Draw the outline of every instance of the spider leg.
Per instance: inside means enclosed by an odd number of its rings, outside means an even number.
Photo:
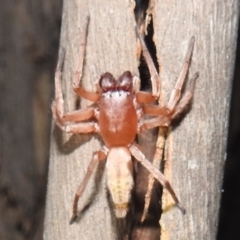
[[[172,197],[176,205],[183,214],[185,214],[185,209],[181,206],[179,201],[169,182],[166,178],[157,168],[153,166],[150,162],[138,148],[136,143],[134,143],[129,146],[129,149],[132,155],[152,174],[155,179],[159,181],[162,186],[168,190]]]
[[[140,127],[139,131],[155,127],[160,126],[160,141],[156,150],[153,162],[154,165],[158,164],[159,166],[162,159],[165,142],[164,135],[165,130],[164,126],[168,127],[173,119],[179,115],[192,99],[195,82],[198,76],[198,73],[196,73],[190,83],[190,86],[186,93],[180,101],[179,100],[181,96],[181,91],[188,71],[193,50],[194,43],[195,39],[192,36],[190,43],[187,54],[185,58],[184,63],[181,70],[180,75],[172,92],[169,102],[166,107],[162,107],[154,105],[143,104],[142,107],[143,113],[152,116],[158,116],[155,118],[149,119],[144,121]],[[147,214],[150,202],[151,194],[153,187],[154,181],[154,176],[150,172],[148,183],[148,187],[147,191],[145,195],[145,203],[141,220],[143,222]],[[151,101],[146,101],[147,97],[140,95],[139,93],[140,97],[136,97],[138,102],[145,103],[151,103]],[[145,47],[145,53],[147,50],[145,44],[141,36],[139,30],[138,32],[139,38],[141,42],[143,51]],[[148,66],[152,66],[153,62],[147,61],[147,58],[151,56],[144,55],[144,51],[143,52],[144,56],[148,65]],[[153,73],[150,71],[151,75]],[[171,192],[169,193],[173,196]]]
[[[70,122],[74,122],[83,121],[89,119],[94,116],[94,109],[93,107],[89,107],[85,109],[82,109],[70,112],[64,113],[62,109],[63,109],[64,101],[63,99],[59,101],[56,99],[55,99],[52,104],[52,109],[53,115],[55,120],[63,125],[65,124],[63,123],[70,121]]]
[[[140,92],[136,92],[136,98],[137,102],[142,103],[151,103],[155,101],[156,101],[156,99],[153,95],[152,93],[139,91]]]
[[[153,105],[143,105],[143,112],[148,115],[155,116],[159,116],[159,117],[151,119],[152,120],[145,120],[144,124],[141,126],[148,128],[152,128],[153,126],[157,126],[159,123],[159,126],[164,125],[168,126],[170,124],[171,120],[177,117],[184,109],[189,103],[191,101],[193,94],[195,83],[199,75],[198,71],[190,81],[190,85],[188,89],[183,97],[177,105],[172,111],[170,116],[170,111],[169,109],[165,107],[161,107]],[[148,186],[147,191],[145,195],[145,203],[141,219],[141,223],[145,220],[149,206],[150,202],[151,192],[152,194],[153,185],[155,180],[152,174],[150,174],[149,177],[148,182]],[[162,152],[164,148],[165,143],[165,139],[160,142],[160,148],[157,148],[156,151],[153,161],[153,165],[155,163],[159,163],[158,166],[159,166],[163,155]],[[160,128],[160,130],[164,131],[164,128]],[[160,133],[160,139],[162,139],[162,135]],[[156,145],[159,147],[159,144]],[[169,116],[167,119],[167,115]]]
[[[68,133],[78,134],[81,133],[87,133],[98,132],[98,124],[94,122],[87,122],[71,124],[63,125],[57,121],[56,120],[57,125],[61,128],[60,129]]]
[[[137,75],[133,75],[133,80],[132,78],[133,83],[133,87],[134,93],[136,93],[140,91],[140,79]]]
[[[185,108],[190,102],[193,96],[193,93],[196,80],[198,78],[199,74],[200,73],[196,72],[193,77],[190,81],[190,85],[188,89],[181,100],[180,101],[172,111],[171,118],[173,119],[177,117]]]
[[[100,97],[100,95],[98,93],[94,92],[87,91],[81,87],[79,86],[74,86],[74,90],[79,96],[84,98],[93,102],[95,102],[99,101]]]
[[[60,53],[55,74],[55,99],[52,104],[52,110],[54,118],[56,123],[63,131],[75,133],[82,133],[97,132],[97,125],[94,123],[88,122],[90,123],[80,123],[70,124],[65,122],[75,122],[87,120],[94,116],[95,116],[95,108],[91,107],[70,112],[64,113],[64,102],[62,88],[61,84],[62,72],[63,64],[65,55],[65,51]],[[82,74],[82,69],[85,50],[86,44],[87,32],[89,21],[89,17],[87,17],[85,25],[83,38],[80,45],[80,57],[74,77],[74,86],[76,86],[79,84]],[[99,94],[93,92],[89,92],[79,87],[76,87],[74,90],[81,96],[85,97],[85,98],[96,102],[99,98]]]
[[[55,73],[55,99],[53,102],[52,107],[53,109],[53,105],[55,105],[57,112],[58,110],[58,115],[62,117],[63,116],[64,108],[64,103],[62,89],[61,84],[62,72],[63,64],[65,56],[65,50],[59,54],[59,56],[58,61]]]
[[[62,70],[64,60],[65,52],[64,50],[60,55],[59,58],[55,74],[55,99],[52,104],[52,108],[53,116],[55,120],[57,125],[63,130],[67,132],[90,132],[95,131],[93,123],[79,123],[74,125],[70,125],[66,124],[66,121],[81,121],[89,119],[93,116],[94,116],[94,108],[90,107],[86,109],[79,110],[67,113],[64,113],[64,102],[62,88],[61,84]],[[76,126],[80,127],[77,131]]]
[[[107,151],[105,149],[95,152],[93,155],[91,161],[89,165],[86,173],[83,180],[79,186],[75,195],[74,201],[73,204],[73,209],[72,216],[70,222],[71,225],[77,218],[78,217],[77,212],[78,212],[77,207],[79,199],[82,195],[92,174],[97,165],[99,161],[101,161],[105,159],[107,155]]]
[[[159,168],[163,159],[163,153],[165,149],[166,136],[168,131],[168,128],[160,128],[159,131],[159,136],[156,145],[157,146],[155,152],[154,157],[152,163],[156,168]],[[141,221],[142,223],[145,219],[146,218],[150,203],[153,187],[155,180],[152,174],[150,173],[148,177],[148,186],[147,191],[145,195],[145,202],[143,211],[140,222]]]
[[[153,128],[158,127],[168,127],[170,124],[171,119],[170,115],[160,115],[160,116],[149,119],[147,119],[143,120],[143,121],[140,125],[138,133],[139,132],[140,132],[144,130]]]
[[[153,186],[155,181],[153,175],[151,174],[149,174],[148,179],[148,186],[147,191],[145,195],[144,206],[142,214],[140,221],[143,222],[146,218],[148,211],[150,203],[151,197]]]
[[[149,116],[153,116],[168,115],[170,112],[170,110],[165,107],[161,107],[157,105],[153,105],[145,104],[142,106],[143,113],[148,115]]]
[[[86,47],[87,38],[89,22],[90,18],[88,17],[90,16],[86,17],[83,32],[83,34],[81,38],[80,44],[79,55],[79,59],[77,65],[77,69],[74,75],[74,79],[73,84],[74,88],[79,86],[81,78],[82,78],[82,72],[84,59]]]
[[[186,78],[187,73],[189,68],[190,63],[193,50],[195,38],[194,39],[194,35],[191,39],[189,47],[183,64],[181,71],[174,88],[172,91],[170,99],[167,105],[167,108],[171,109],[170,110],[174,109],[178,102],[181,96],[181,93],[182,87]]]
[[[193,93],[196,80],[198,78],[199,74],[200,73],[196,72],[193,77],[190,81],[190,85],[188,89],[181,100],[180,101],[175,107],[174,105],[174,109],[170,109],[167,107],[162,107],[151,105],[143,105],[142,109],[145,114],[148,114],[154,116],[158,116],[153,118],[144,120],[139,129],[139,131],[156,127],[160,127],[169,126],[172,120],[178,116],[190,102],[193,96]]]
[[[155,100],[159,97],[161,89],[160,83],[160,79],[157,71],[154,64],[149,52],[147,48],[142,35],[139,29],[137,27],[136,29],[142,48],[142,53],[145,59],[150,72],[152,85],[152,94],[154,98],[155,96]]]
[[[171,113],[170,111],[171,110],[166,107],[161,107],[154,105],[148,105],[146,104],[142,106],[143,112],[148,115],[154,116],[158,116],[158,117],[147,120],[145,120],[142,126],[142,130],[147,128],[147,129],[158,126],[169,126],[171,122],[171,120],[175,118],[180,114],[181,114],[185,107],[188,105],[192,98],[195,84],[197,77],[198,79],[199,73],[197,72],[190,81],[190,83],[189,87],[183,97],[180,101],[174,108]],[[148,186],[147,191],[145,195],[145,203],[143,211],[141,218],[141,223],[145,220],[149,206],[152,191],[154,182],[155,180],[153,175],[149,173]],[[164,148],[165,143],[165,139],[160,142],[160,148],[157,148],[155,154],[153,161],[153,165],[155,163],[159,163],[158,166],[160,165],[159,160],[160,158],[160,162],[163,155],[162,152]],[[160,127],[160,131],[164,131],[164,129]],[[160,133],[160,140],[162,136]],[[156,145],[159,147],[159,144]]]
[[[52,105],[52,110],[55,121],[59,128],[64,131],[67,132],[76,134],[77,133],[86,133],[97,132],[98,130],[98,124],[94,122],[87,122],[71,124],[65,124],[65,123],[62,117],[59,116],[58,110],[56,106],[54,101]]]
[[[89,22],[90,19],[89,16],[88,16],[85,21],[83,33],[80,44],[79,57],[79,59],[77,65],[77,69],[74,75],[73,84],[74,91],[80,96],[85,98],[91,101],[96,102],[100,99],[99,93],[87,91],[83,89],[83,88],[78,85],[80,85],[80,81],[82,77],[83,64],[85,55],[87,38]]]
[[[94,116],[94,109],[96,108],[90,107],[87,108],[78,110],[70,112],[64,113],[63,118],[64,121],[68,121],[72,122],[83,121],[89,119],[93,116]]]

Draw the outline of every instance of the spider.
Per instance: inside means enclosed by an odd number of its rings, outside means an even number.
[[[62,131],[75,134],[84,133],[98,133],[102,138],[105,145],[102,149],[94,153],[82,182],[78,188],[73,203],[73,211],[70,223],[72,223],[78,218],[78,211],[77,207],[79,199],[82,195],[91,176],[99,161],[106,160],[107,184],[113,202],[115,214],[117,218],[123,218],[126,216],[131,196],[131,191],[134,185],[133,174],[134,169],[133,165],[132,156],[144,166],[161,185],[169,191],[177,207],[184,213],[185,211],[178,199],[169,182],[163,174],[155,167],[151,163],[144,155],[135,141],[136,135],[144,130],[162,126],[169,126],[172,120],[176,118],[191,101],[193,94],[195,81],[198,76],[197,72],[191,80],[189,87],[181,99],[181,90],[188,71],[194,43],[194,38],[192,37],[186,57],[178,80],[171,94],[170,100],[167,105],[162,107],[152,104],[159,96],[159,77],[140,32],[137,28],[137,34],[140,41],[143,55],[145,57],[151,75],[152,87],[152,93],[139,91],[139,79],[130,72],[126,71],[116,80],[111,73],[107,72],[101,75],[98,84],[98,90],[94,92],[87,91],[79,86],[81,78],[87,38],[87,33],[89,22],[89,18],[87,18],[81,43],[80,52],[80,63],[74,76],[73,83],[73,87],[76,94],[95,103],[87,108],[69,112],[64,112],[64,102],[61,84],[61,77],[65,53],[60,54],[55,74],[55,99],[52,104],[52,111],[55,122]],[[152,118],[144,120],[143,115],[153,116]]]

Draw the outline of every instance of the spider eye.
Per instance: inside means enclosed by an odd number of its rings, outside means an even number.
[[[116,88],[120,90],[127,91],[129,92],[132,91],[133,86],[132,79],[132,75],[130,71],[127,71],[123,73],[119,78],[117,82]]]
[[[99,84],[101,88],[104,91],[102,92],[112,91],[114,90],[116,85],[116,81],[112,75],[113,74],[111,74],[107,72],[103,74],[100,79]]]

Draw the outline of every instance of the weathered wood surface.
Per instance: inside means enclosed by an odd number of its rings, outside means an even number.
[[[201,72],[197,82],[192,106],[188,115],[178,124],[174,128],[168,139],[167,162],[171,167],[166,173],[188,213],[184,216],[176,209],[164,213],[161,220],[162,234],[161,239],[215,239],[217,229],[219,205],[221,193],[222,173],[225,157],[230,91],[234,60],[238,14],[237,1],[223,2],[218,1],[205,4],[200,1],[193,3],[189,1],[156,1],[153,11],[154,36],[163,84],[163,98],[167,100],[180,71],[190,38],[194,34],[196,41],[189,75],[190,77],[197,71]],[[102,175],[103,167],[92,178],[79,202],[79,209],[83,209],[89,202],[90,205],[82,215],[76,224],[69,225],[71,214],[72,203],[76,189],[83,177],[93,152],[100,148],[99,138],[95,135],[88,135],[76,137],[65,146],[60,146],[59,136],[64,142],[70,139],[69,135],[63,134],[54,127],[52,139],[44,239],[122,239],[125,234],[124,229],[111,212],[107,198],[105,181]],[[64,5],[60,51],[65,47],[66,53],[63,80],[67,110],[72,110],[76,104],[75,96],[72,90],[72,79],[79,56],[78,52],[85,16],[90,15],[90,22],[82,86],[90,90],[94,89],[94,82],[101,73],[108,71],[117,76],[127,69],[137,73],[136,38],[134,27],[133,3],[117,1],[75,1],[65,1]],[[80,104],[83,108],[88,104],[85,100],[81,100]]]
[[[167,171],[168,178],[172,180],[172,184],[187,212],[183,217],[177,209],[164,213],[160,222],[162,229],[162,239],[177,240],[190,239],[216,239],[223,170],[226,154],[226,149],[229,107],[236,46],[238,11],[238,1],[212,1],[208,2],[200,1],[157,1],[153,12],[155,34],[154,39],[157,47],[157,51],[163,85],[163,93],[166,101],[180,71],[190,38],[194,35],[196,40],[189,74],[189,78],[197,71],[201,72],[196,84],[193,103],[190,112],[170,134],[168,144],[169,163],[172,167],[171,171]]]
[[[84,68],[82,81],[81,82],[83,87],[89,90],[94,90],[96,81],[99,75],[107,71],[117,77],[127,69],[137,74],[136,37],[134,28],[135,24],[133,10],[135,5],[129,1],[76,1],[64,1],[60,50],[66,49],[63,78],[63,88],[65,93],[66,105],[66,110],[73,110],[76,104],[75,95],[72,88],[72,82],[73,76],[79,56],[80,41],[84,26],[85,18],[89,15],[90,19]],[[71,225],[69,223],[72,211],[72,205],[75,193],[78,186],[82,180],[94,151],[100,149],[101,145],[98,137],[94,134],[87,134],[83,136],[74,137],[74,141],[67,145],[71,148],[62,147],[57,146],[57,135],[61,135],[60,131],[54,127],[54,132],[52,139],[49,173],[44,240],[60,239],[80,239],[84,240],[95,239],[121,239],[125,233],[120,231],[121,228],[117,226],[114,214],[109,206],[107,199],[107,193],[105,179],[103,173],[103,164],[93,175],[84,193],[79,202],[79,210],[81,210],[89,204],[91,205],[82,214],[78,222]],[[81,99],[80,106],[85,107],[91,103]],[[70,135],[63,134],[64,142]]]

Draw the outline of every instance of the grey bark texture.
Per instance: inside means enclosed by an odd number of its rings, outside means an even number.
[[[95,83],[99,75],[107,71],[118,77],[126,70],[130,71],[137,74],[136,39],[134,13],[133,15],[134,4],[129,1],[112,1],[64,1],[63,8],[63,13],[60,52],[64,48],[66,52],[63,77],[63,86],[66,102],[66,110],[74,110],[76,103],[76,98],[72,88],[73,75],[76,70],[76,65],[79,58],[79,48],[84,26],[85,19],[89,14],[90,18],[83,76],[81,83],[84,88],[88,90],[95,90]],[[117,239],[124,235],[116,225],[115,217],[107,200],[107,191],[102,168],[95,171],[84,193],[79,202],[79,211],[91,204],[81,216],[78,222],[70,226],[69,223],[72,211],[72,207],[74,196],[78,186],[82,180],[94,151],[101,149],[101,145],[98,136],[94,134],[88,134],[72,137],[65,146],[57,146],[56,139],[59,139],[59,129],[55,129],[52,141],[50,157],[49,176],[46,211],[44,240],[57,239],[80,239],[84,240],[95,239]],[[85,107],[91,103],[81,99],[80,106]],[[62,139],[64,143],[69,136],[63,133]]]
[[[179,74],[190,39],[194,35],[196,40],[189,75],[189,79],[197,70],[201,73],[197,81],[194,94],[194,99],[188,114],[174,124],[173,130],[168,137],[165,168],[166,174],[187,212],[184,216],[176,209],[164,212],[161,218],[161,239],[216,239],[223,169],[225,158],[230,92],[235,56],[238,13],[238,1],[212,1],[208,2],[198,1],[176,1],[156,1],[152,10],[154,30],[154,41],[156,45],[162,85],[162,96],[166,102]],[[95,172],[79,202],[79,211],[84,209],[77,223],[69,225],[75,192],[85,173],[93,152],[101,148],[101,140],[96,134],[73,136],[63,133],[53,125],[50,160],[44,238],[45,240],[60,239],[128,239],[124,221],[117,222],[109,204],[103,171],[103,163]],[[89,14],[90,20],[83,76],[81,83],[87,90],[93,90],[95,81],[100,74],[108,71],[117,77],[126,69],[138,74],[137,47],[137,41],[134,27],[135,23],[133,11],[134,3],[130,1],[76,1],[64,1],[60,50],[66,49],[66,54],[63,73],[63,88],[65,96],[65,110],[74,110],[78,103],[72,89],[72,81],[77,62],[79,58],[79,47],[85,17]],[[168,205],[168,198],[164,193],[163,202],[163,211]],[[81,98],[79,107],[86,107],[89,103]]]
[[[177,209],[172,210],[162,215],[160,223],[162,230],[162,239],[169,239],[173,240],[180,239],[216,239],[223,170],[226,154],[226,147],[231,86],[235,57],[239,8],[238,1],[193,1],[157,1],[153,12],[154,26],[155,31],[154,40],[156,44],[163,88],[164,99],[168,99],[169,94],[180,71],[190,38],[194,35],[196,40],[189,75],[189,79],[197,70],[201,73],[197,81],[194,93],[194,97],[190,112],[173,130],[168,139],[168,151],[171,168],[168,178],[172,184],[187,212],[185,216],[181,215]],[[168,198],[164,197],[164,202]]]

